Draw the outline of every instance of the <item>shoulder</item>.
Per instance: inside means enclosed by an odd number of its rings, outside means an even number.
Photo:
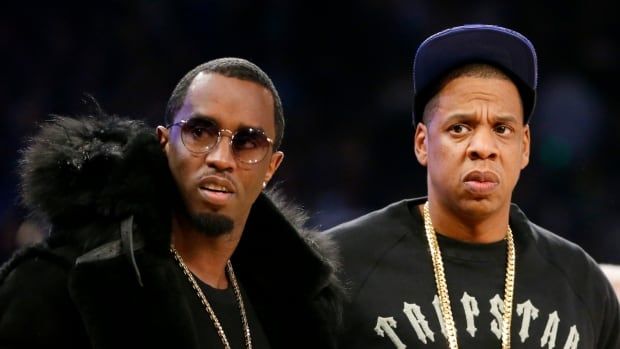
[[[417,199],[408,199],[393,203],[381,209],[369,213],[353,220],[346,222],[327,230],[325,234],[331,237],[337,245],[342,260],[343,268],[347,271],[372,264],[381,258],[386,252],[414,230],[417,226],[412,211],[423,200]]]
[[[382,260],[386,254],[415,229],[416,224],[410,211],[417,205],[419,200],[402,200],[376,211],[371,212],[354,220],[341,224],[324,232],[328,236],[332,237],[338,248],[341,260],[341,277],[345,282],[350,296],[355,294],[357,289],[362,286],[364,281],[373,270],[374,266]]]
[[[543,261],[562,278],[566,281],[568,286],[575,295],[589,312],[593,322],[600,330],[601,336],[605,337],[605,332],[610,333],[617,330],[620,312],[617,297],[608,278],[604,274],[599,264],[582,248],[578,245],[530,221],[525,216],[518,207],[514,206],[511,212],[511,225],[515,223],[522,234],[527,235],[532,239],[535,252],[539,257],[538,261]],[[620,335],[614,335],[619,341]]]
[[[609,280],[615,292],[620,299],[620,265],[614,264],[601,264],[600,266],[602,270],[605,275]]]
[[[532,223],[536,243],[536,247],[541,255],[560,272],[564,274],[564,277],[568,280],[574,291],[582,300],[586,304],[590,305],[595,304],[593,309],[601,310],[609,304],[614,304],[617,310],[617,298],[609,279],[594,258],[578,245],[544,228]]]
[[[350,221],[343,223],[324,232],[332,237],[343,249],[349,245],[357,245],[361,243],[392,238],[397,238],[410,231],[412,222],[411,215],[411,208],[418,204],[419,199],[406,199],[391,204],[381,209],[366,214]]]
[[[529,223],[533,233],[532,235],[537,250],[548,262],[554,265],[565,273],[567,278],[571,279],[575,283],[582,284],[583,277],[588,277],[601,284],[607,281],[598,264],[581,246],[534,223],[530,222]]]
[[[529,220],[517,205],[513,204],[511,210],[511,223],[518,233],[524,235],[523,238],[531,239],[533,242],[533,246],[542,257],[548,262],[557,266],[568,274],[581,275],[586,272],[594,271],[597,277],[604,278],[604,277],[598,265],[592,257],[581,247],[575,243]]]
[[[2,267],[0,274],[0,342],[24,345],[43,345],[47,343],[62,343],[69,344],[78,338],[79,315],[72,303],[67,285],[72,256],[71,251],[47,249],[45,246],[39,245],[21,251]]]
[[[2,307],[22,306],[35,308],[44,305],[39,303],[63,297],[67,291],[66,287],[69,273],[76,255],[69,249],[62,248],[54,249],[49,248],[46,244],[42,243],[21,250],[15,253],[10,260],[3,265],[0,271],[0,303]],[[7,315],[3,310],[9,310],[3,307],[0,311],[0,316]]]
[[[3,264],[0,270],[0,287],[6,287],[25,280],[38,279],[42,282],[52,281],[56,279],[55,277],[63,275],[66,277],[68,269],[70,268],[77,254],[70,248],[51,248],[45,242],[24,248],[14,253],[10,260]]]

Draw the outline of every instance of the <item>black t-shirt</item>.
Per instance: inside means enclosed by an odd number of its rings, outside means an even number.
[[[196,281],[205,295],[221,324],[232,349],[245,349],[246,347],[241,315],[232,285],[229,281],[229,287],[223,290],[213,288],[194,276]],[[199,347],[212,349],[224,347],[214,324],[196,292],[185,275],[180,272],[187,282],[184,288],[184,296],[189,298],[195,327],[194,331]],[[241,284],[241,280],[238,280],[249,325],[253,349],[270,349],[269,343],[254,309]]]
[[[350,287],[350,302],[345,305],[344,330],[340,338],[341,349],[362,348],[447,348],[447,342],[443,334],[434,275],[422,218],[417,208],[425,200],[405,200],[328,231],[338,242],[343,258],[343,277]],[[516,272],[511,330],[512,348],[583,348],[620,349],[620,316],[617,299],[607,280],[592,259],[577,246],[531,223],[517,207],[512,206],[510,222],[516,244]],[[448,290],[460,348],[501,348],[501,328],[506,260],[506,241],[488,244],[471,244],[440,236],[438,238],[444,264]]]

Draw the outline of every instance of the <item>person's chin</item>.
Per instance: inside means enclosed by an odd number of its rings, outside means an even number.
[[[496,211],[500,205],[498,203],[498,198],[492,195],[469,195],[466,199],[462,200],[460,204],[462,211],[472,218],[477,217],[485,217],[492,213]]]
[[[216,237],[230,233],[234,227],[234,221],[226,215],[220,213],[210,212],[201,212],[199,213],[195,213],[190,216],[191,223],[200,232],[208,236]]]

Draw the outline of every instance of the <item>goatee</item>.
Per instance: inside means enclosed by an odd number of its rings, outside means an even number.
[[[197,230],[208,236],[213,237],[220,236],[231,232],[234,226],[234,222],[230,218],[220,214],[212,213],[201,213],[190,216],[191,222]]]

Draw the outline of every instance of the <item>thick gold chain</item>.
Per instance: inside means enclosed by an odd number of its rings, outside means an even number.
[[[175,248],[171,245],[170,251],[187,277],[205,308],[216,329],[225,349],[231,349],[229,342],[222,326],[214,311],[203,292],[197,283],[194,277]],[[245,339],[246,349],[252,349],[252,344],[251,335],[242,297],[230,260],[227,263],[227,271],[237,300],[242,322],[244,335]]]
[[[457,334],[452,312],[441,253],[430,215],[428,200],[423,207],[424,224],[434,270],[434,273],[441,311],[445,326],[446,335],[450,349],[458,349]],[[507,263],[505,279],[504,300],[501,329],[502,339],[502,349],[509,349],[511,341],[511,325],[514,285],[516,264],[514,240],[511,228],[508,226],[506,235],[507,247]]]

